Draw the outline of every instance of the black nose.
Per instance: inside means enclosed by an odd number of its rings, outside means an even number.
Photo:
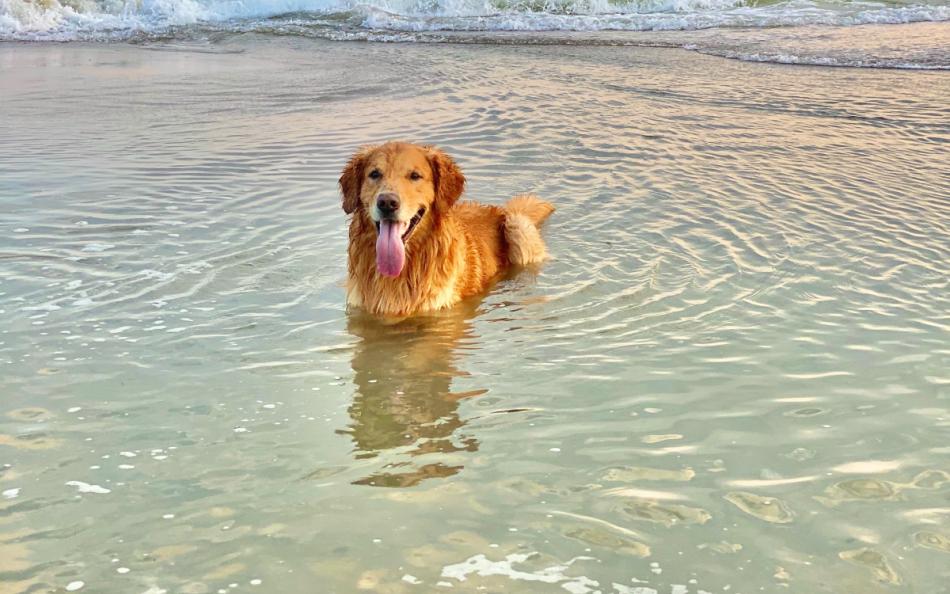
[[[399,199],[396,194],[388,193],[386,194],[380,194],[377,198],[377,207],[381,214],[386,215],[392,215],[399,209]]]

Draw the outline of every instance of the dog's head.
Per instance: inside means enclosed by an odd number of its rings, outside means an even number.
[[[339,180],[343,197],[343,208],[346,213],[363,218],[377,229],[376,251],[378,272],[384,276],[398,277],[405,264],[406,244],[419,240],[450,209],[463,192],[465,179],[455,162],[441,150],[431,146],[421,146],[398,142],[390,142],[382,145],[365,147],[354,154],[346,165]]]

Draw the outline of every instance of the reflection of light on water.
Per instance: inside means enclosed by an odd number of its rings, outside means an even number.
[[[472,574],[480,576],[504,576],[514,580],[559,584],[565,589],[573,593],[581,593],[592,592],[590,588],[598,586],[598,582],[584,576],[567,576],[564,572],[577,561],[586,560],[595,560],[591,557],[576,557],[563,564],[551,566],[532,571],[527,571],[516,569],[514,564],[522,564],[540,556],[537,552],[521,554],[508,554],[504,560],[495,562],[488,559],[482,554],[476,555],[460,563],[443,567],[441,574],[443,578],[452,578],[463,582]]]
[[[611,592],[618,594],[660,594],[659,590],[647,586],[639,585],[628,586],[620,583],[612,582],[609,587],[588,576],[572,576],[565,573],[578,561],[598,561],[595,557],[581,556],[575,557],[563,563],[542,567],[538,569],[516,568],[515,565],[523,565],[534,560],[539,560],[541,556],[538,552],[509,554],[501,561],[492,561],[483,554],[477,554],[460,563],[447,565],[442,568],[441,577],[463,582],[475,576],[480,577],[500,576],[516,581],[536,582],[559,585],[563,589],[573,594],[604,594]],[[682,584],[671,584],[669,590],[670,594],[688,594],[689,587]],[[650,571],[655,574],[663,573],[659,563],[654,562],[650,564]],[[634,578],[629,579],[635,584],[643,584],[648,582]],[[438,585],[451,587],[453,582],[441,581]],[[710,594],[707,590],[697,589],[695,594]]]
[[[72,486],[76,487],[79,493],[83,493],[106,494],[111,493],[111,490],[103,487],[99,485],[87,483],[82,481],[69,481],[65,483],[68,486]]]

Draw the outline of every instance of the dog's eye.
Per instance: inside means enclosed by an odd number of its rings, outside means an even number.
[[[414,181],[420,180],[423,176],[418,172],[417,171],[413,171],[410,175],[410,179]]]
[[[373,169],[369,174],[369,178],[376,180],[382,177],[382,176],[381,172],[377,169]]]

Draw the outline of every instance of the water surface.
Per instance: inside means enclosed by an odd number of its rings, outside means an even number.
[[[855,67],[950,70],[950,0],[389,0],[121,0],[1,0],[0,5],[0,40],[59,41],[210,41],[235,33],[245,33],[354,41],[516,44],[580,44],[678,47],[746,61]]]
[[[0,314],[0,592],[90,591],[95,592],[500,592],[944,592],[950,577],[950,374],[950,179],[946,169],[950,83],[946,73],[789,67],[729,61],[679,50],[611,47],[334,44],[321,40],[243,36],[206,44],[0,46]],[[486,297],[445,313],[387,325],[344,309],[346,226],[335,184],[340,168],[357,144],[394,138],[438,143],[456,157],[469,177],[469,197],[494,203],[531,189],[559,206],[544,232],[554,259],[501,283]]]

